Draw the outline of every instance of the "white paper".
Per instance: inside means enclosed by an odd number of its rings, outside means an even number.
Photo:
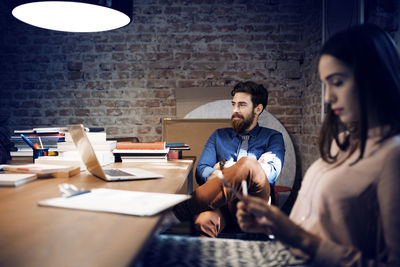
[[[91,192],[67,198],[62,197],[43,200],[38,202],[39,205],[76,209],[118,213],[129,215],[142,216],[152,216],[177,204],[191,197],[189,195],[175,194],[156,193],[122,190],[100,188],[91,190]]]

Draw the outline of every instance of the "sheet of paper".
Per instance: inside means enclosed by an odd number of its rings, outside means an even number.
[[[68,198],[61,197],[43,200],[38,202],[39,205],[44,206],[49,206],[65,208],[88,210],[97,211],[116,213],[139,216],[153,216],[191,197],[187,195],[144,192],[110,189],[100,188],[98,189],[94,189],[89,193],[79,195]]]

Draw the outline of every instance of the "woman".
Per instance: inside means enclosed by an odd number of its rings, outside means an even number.
[[[324,44],[320,56],[318,68],[320,77],[325,86],[325,102],[329,108],[321,130],[319,146],[321,157],[307,170],[295,204],[289,218],[276,207],[268,205],[265,200],[255,197],[245,197],[238,203],[237,220],[243,231],[271,234],[291,247],[293,252],[320,266],[355,266],[379,264],[400,267],[400,58],[394,42],[389,35],[375,25],[359,25],[334,36]]]

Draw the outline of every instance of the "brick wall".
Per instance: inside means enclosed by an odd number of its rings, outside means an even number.
[[[90,126],[104,126],[109,136],[137,136],[143,141],[155,141],[161,138],[161,118],[176,115],[174,88],[181,88],[233,86],[237,81],[250,80],[262,83],[269,87],[271,95],[269,111],[276,115],[292,134],[298,134],[301,115],[300,95],[302,74],[300,70],[303,59],[302,34],[304,12],[303,1],[297,0],[241,1],[161,1],[136,0],[134,4],[134,22],[125,28],[105,33],[80,34],[53,32],[32,27],[16,20],[2,8],[2,39],[0,88],[4,97],[1,101],[2,116],[7,118],[5,123],[13,128],[80,123]]]
[[[237,81],[250,80],[262,83],[269,88],[270,96],[268,110],[276,116],[287,129],[293,140],[298,158],[299,178],[318,155],[317,146],[321,104],[320,84],[317,74],[317,56],[321,41],[321,1],[317,0],[222,0],[218,1],[204,0],[134,0],[134,20],[129,26],[113,31],[100,33],[78,34],[48,31],[29,26],[14,19],[8,11],[4,0],[0,4],[0,123],[11,131],[17,128],[24,128],[82,123],[86,126],[104,126],[110,137],[123,136],[137,136],[142,141],[156,141],[161,139],[161,117],[175,117],[176,111],[175,88],[232,87]],[[397,0],[366,0],[367,19],[384,27],[399,41]]]

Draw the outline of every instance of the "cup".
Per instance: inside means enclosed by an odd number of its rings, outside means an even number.
[[[34,160],[39,157],[44,156],[48,156],[48,148],[44,149],[45,148],[41,149],[34,149],[33,152],[33,160]]]

